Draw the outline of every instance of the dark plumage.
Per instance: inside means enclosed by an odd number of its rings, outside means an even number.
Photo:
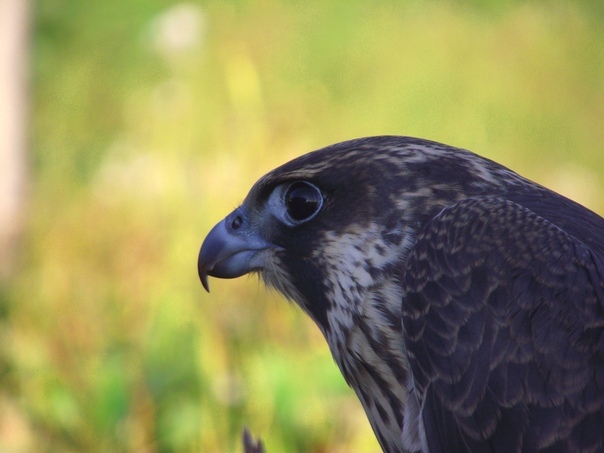
[[[219,223],[209,234],[201,248],[198,266],[203,285],[208,289],[207,276],[230,278],[257,271],[265,282],[296,302],[319,326],[344,377],[360,399],[383,449],[390,452],[464,452],[604,451],[604,219],[584,207],[473,153],[429,141],[403,137],[372,137],[337,144],[300,157],[270,172],[256,183],[241,206]]]

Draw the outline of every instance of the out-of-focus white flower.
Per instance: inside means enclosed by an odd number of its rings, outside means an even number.
[[[202,9],[197,5],[189,3],[182,3],[170,8],[162,13],[154,19],[151,25],[151,42],[154,50],[166,59],[170,59],[172,56],[182,54],[199,48],[203,44],[203,40],[206,23],[205,15]]]

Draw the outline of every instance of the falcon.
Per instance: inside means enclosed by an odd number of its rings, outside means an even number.
[[[487,159],[462,149],[411,137],[382,136],[347,141],[306,154],[268,173],[254,185],[242,204],[211,230],[200,249],[198,269],[202,284],[209,291],[208,277],[232,278],[253,272],[302,308],[318,325],[342,374],[360,400],[384,452],[604,452],[604,220],[590,210]]]

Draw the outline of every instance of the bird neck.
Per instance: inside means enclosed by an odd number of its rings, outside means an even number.
[[[400,286],[394,282],[383,282],[378,286],[364,292],[363,299],[357,302],[359,312],[352,315],[345,327],[330,330],[325,334],[333,356],[348,384],[353,388],[361,402],[377,437],[384,451],[399,451],[403,434],[403,426],[409,398],[408,384],[409,370],[402,334],[400,302],[397,307],[386,304],[390,300],[401,301],[402,297]],[[343,316],[332,311],[330,323],[340,323]]]

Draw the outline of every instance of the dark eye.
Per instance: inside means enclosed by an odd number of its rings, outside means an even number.
[[[295,221],[301,221],[309,219],[319,211],[322,205],[323,200],[320,191],[312,184],[305,182],[294,182],[288,189],[285,198],[288,214]]]

